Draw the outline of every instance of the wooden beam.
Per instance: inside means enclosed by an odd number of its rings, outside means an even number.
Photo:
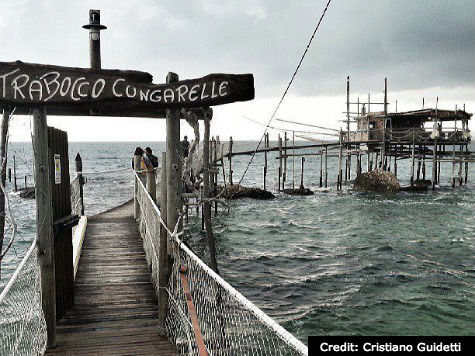
[[[48,137],[46,111],[43,109],[35,109],[33,112],[33,143],[35,159],[35,181],[36,213],[38,256],[38,260],[40,268],[41,282],[42,306],[47,328],[47,343],[48,347],[56,345],[56,300],[55,277],[54,252],[52,199],[52,189],[49,170]]]
[[[225,104],[238,101],[245,101],[254,99],[254,79],[252,74],[211,74],[201,78],[172,82],[164,84],[153,84],[151,75],[143,72],[64,67],[58,66],[25,63],[18,61],[16,62],[0,62],[0,105],[11,105],[19,108],[19,113],[24,113],[30,109],[41,106],[47,106],[50,114],[61,112],[65,114],[76,111],[85,112],[89,111],[110,114],[125,113],[126,117],[134,113],[158,112],[165,109],[179,109],[189,107],[202,107]]]

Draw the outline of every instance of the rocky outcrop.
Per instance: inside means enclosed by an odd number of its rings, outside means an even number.
[[[297,189],[284,189],[284,193],[289,195],[306,196],[313,195],[314,193],[314,192],[307,188],[301,187]]]
[[[382,169],[378,169],[369,172],[360,174],[355,180],[353,189],[356,191],[366,191],[388,193],[394,193],[400,191],[400,185],[398,180],[395,175],[391,172],[380,170]]]
[[[250,198],[254,199],[263,200],[273,199],[275,196],[269,191],[258,188],[254,188],[244,187],[240,185],[229,185],[224,188],[224,192],[220,196],[226,199],[231,200],[242,198]]]

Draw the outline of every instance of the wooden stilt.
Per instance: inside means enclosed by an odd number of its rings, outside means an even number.
[[[158,297],[158,324],[160,329],[159,331],[163,336],[166,332],[165,325],[165,321],[168,309],[168,294],[165,289],[168,283],[168,277],[169,273],[168,268],[168,255],[172,252],[168,244],[167,232],[164,226],[160,224],[159,251],[159,265],[158,282],[159,286]],[[160,212],[162,220],[166,225],[167,221],[167,187],[166,152],[162,152],[161,157],[161,166],[162,166],[160,178]]]
[[[325,188],[329,187],[328,186],[328,147],[325,147]]]
[[[216,252],[215,241],[212,229],[211,218],[211,202],[209,201],[210,195],[210,163],[209,159],[210,155],[209,139],[210,131],[210,119],[207,117],[205,117],[204,122],[204,138],[203,157],[204,161],[203,168],[203,193],[204,199],[203,210],[205,227],[207,235],[208,245],[209,250],[210,254],[210,266],[217,274],[218,272],[217,261],[216,256]]]
[[[50,167],[48,147],[48,139],[46,109],[42,108],[33,110],[33,142],[35,161],[35,187],[36,209],[37,240],[38,256],[38,263],[40,267],[42,307],[47,329],[47,346],[52,348],[56,343],[56,294],[55,271],[52,199],[52,184],[50,178]]]
[[[437,183],[437,139],[434,140],[433,151],[433,157],[432,176],[432,189],[435,190],[435,187]]]
[[[320,172],[319,187],[321,188],[323,185],[323,152],[321,149],[320,154]]]
[[[281,189],[282,168],[282,139],[279,133],[278,138],[279,157],[278,180],[278,190],[279,192],[284,189]]]
[[[287,152],[288,154],[287,147],[288,138],[287,136],[287,132],[284,132],[284,144],[283,142],[284,148],[284,161],[283,165],[282,184],[282,189],[285,189],[285,185],[287,180]]]
[[[232,161],[233,143],[233,139],[231,135],[229,142],[229,153],[228,157],[229,163],[229,181],[230,185],[233,185],[233,178]]]
[[[303,190],[304,188],[304,168],[305,158],[303,157],[301,157],[301,174],[300,189]]]

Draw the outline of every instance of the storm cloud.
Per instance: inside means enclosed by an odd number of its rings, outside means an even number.
[[[2,60],[21,59],[27,61],[83,66],[88,66],[87,32],[80,28],[88,20],[88,8],[101,8],[102,22],[110,28],[102,33],[103,67],[146,70],[152,73],[158,82],[162,81],[168,71],[176,71],[182,78],[199,76],[213,72],[251,72],[255,74],[257,95],[262,97],[278,95],[287,82],[325,5],[327,0],[289,1],[159,1],[27,1],[23,0],[1,4],[2,16],[0,28],[2,46],[0,50]],[[333,0],[292,90],[296,95],[334,95],[343,93],[346,75],[350,75],[354,84],[363,88],[382,81],[385,76],[390,77],[392,90],[417,89],[438,86],[442,87],[473,86],[475,79],[474,59],[475,55],[475,1],[431,0]]]

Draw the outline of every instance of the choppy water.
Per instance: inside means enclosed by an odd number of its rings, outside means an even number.
[[[441,189],[435,192],[386,195],[335,191],[337,159],[329,159],[330,192],[319,192],[309,197],[279,196],[271,201],[240,200],[232,202],[229,215],[223,214],[216,220],[216,230],[219,268],[224,278],[265,311],[305,342],[307,335],[475,335],[475,168],[470,167],[468,186],[450,190],[451,165],[447,163],[441,167]],[[132,177],[117,173],[110,175],[89,175],[85,189],[86,213],[91,214],[105,210],[129,199],[132,193]],[[136,143],[70,143],[70,161],[78,151],[83,157],[84,171],[100,171],[128,166]],[[18,257],[27,247],[34,234],[34,202],[21,200],[15,194],[10,194],[22,238],[14,245]],[[191,245],[206,259],[206,241],[198,230],[200,222],[197,217],[189,227]],[[317,189],[319,160],[308,156],[305,165],[305,186]],[[262,186],[262,156],[257,156],[243,184]],[[29,144],[10,144],[10,154],[19,156],[32,157]],[[268,187],[275,186],[277,175],[275,155],[269,155]],[[20,260],[13,251],[3,267],[2,283]],[[239,179],[250,156],[233,159],[235,182]],[[409,161],[399,163],[398,170],[403,185],[409,182]],[[235,143],[234,150],[254,148],[255,143]],[[140,143],[151,146],[159,153],[164,147],[163,143]],[[300,160],[295,160],[296,182],[300,182]],[[292,170],[292,160],[288,160],[289,176]],[[19,175],[26,171],[18,164]],[[429,163],[426,172],[431,172]]]

